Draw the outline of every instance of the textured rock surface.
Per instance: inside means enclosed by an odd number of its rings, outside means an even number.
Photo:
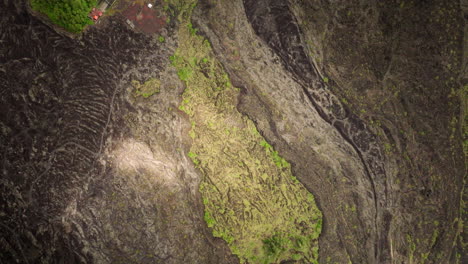
[[[205,220],[208,226],[213,229],[213,235],[224,239],[228,244],[233,254],[237,255],[242,263],[277,263],[292,259],[303,262],[317,263],[318,255],[318,240],[322,227],[322,215],[316,204],[313,196],[292,174],[290,164],[279,155],[259,133],[253,122],[236,109],[240,92],[239,88],[233,86],[221,65],[212,54],[212,49],[206,39],[196,35],[187,18],[181,20],[179,34],[179,46],[171,61],[178,71],[179,77],[184,80],[186,86],[180,107],[189,117],[192,125],[189,134],[192,140],[189,156],[203,176],[200,189],[205,209]]]
[[[292,173],[313,195],[323,215],[323,229],[319,241],[319,263],[463,263],[466,259],[465,211],[462,198],[466,168],[463,148],[467,74],[466,20],[468,5],[463,1],[283,1],[249,0],[223,1],[201,0],[193,11],[192,23],[198,34],[207,39],[233,86],[240,88],[237,110],[253,121],[261,135],[291,164]],[[188,1],[170,1],[168,25],[160,31],[164,40],[132,30],[119,15],[104,18],[99,24],[72,38],[47,25],[28,13],[25,1],[1,0],[0,8],[0,263],[240,263],[223,240],[214,237],[204,220],[204,206],[199,191],[202,174],[187,155],[192,145],[189,117],[179,109],[185,87],[169,60],[179,45],[177,15]],[[159,92],[145,96],[134,85],[156,80]],[[156,1],[155,8],[162,9],[162,1]]]

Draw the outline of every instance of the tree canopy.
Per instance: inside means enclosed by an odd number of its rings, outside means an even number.
[[[47,15],[52,22],[60,26],[73,33],[77,33],[83,30],[86,25],[93,24],[92,20],[87,17],[90,11],[96,4],[97,0],[31,0],[31,6],[34,10],[38,11]]]

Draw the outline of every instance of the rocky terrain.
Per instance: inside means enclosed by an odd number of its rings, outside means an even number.
[[[80,34],[70,34],[51,24],[44,16],[31,11],[27,0],[0,0],[0,263],[467,263],[466,165],[467,142],[466,109],[468,87],[467,58],[468,3],[464,1],[413,1],[223,0],[117,1],[103,18]],[[155,25],[148,22],[129,23],[126,17],[141,19],[152,10],[132,14],[149,2],[153,3]]]

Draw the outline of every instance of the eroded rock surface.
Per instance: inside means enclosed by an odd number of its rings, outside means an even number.
[[[194,9],[190,31],[207,39],[229,82],[240,90],[240,96],[227,101],[238,102],[237,110],[254,122],[257,130],[291,165],[292,174],[312,193],[323,216],[323,229],[319,239],[319,263],[462,263],[466,260],[465,211],[462,198],[466,175],[463,147],[466,95],[466,27],[466,3],[455,1],[282,1],[248,0],[222,1],[202,0]],[[103,18],[99,24],[88,29],[79,37],[71,38],[46,25],[30,14],[25,1],[3,0],[0,4],[0,209],[0,263],[240,263],[224,240],[214,237],[204,218],[204,205],[198,189],[204,175],[188,155],[193,143],[191,118],[179,108],[186,85],[169,60],[179,46],[177,15],[184,15],[189,1],[169,1],[165,28],[160,29],[163,39],[134,30],[118,15]],[[157,88],[150,91],[136,89],[148,83],[157,83]],[[156,1],[154,7],[163,12],[163,1]]]
[[[77,41],[58,34],[28,14],[23,2],[5,1],[1,3],[1,79],[2,171],[0,260],[7,263],[236,263],[235,258],[227,251],[227,247],[212,237],[205,226],[203,219],[203,210],[197,190],[200,179],[186,153],[185,137],[190,125],[177,108],[183,88],[173,69],[166,66],[176,44],[176,37],[167,39],[163,44],[155,38],[134,32],[118,17],[105,19],[98,27],[90,29]],[[162,83],[159,93],[147,99],[141,96],[132,88],[131,81],[136,80],[142,83],[151,78],[158,78]]]

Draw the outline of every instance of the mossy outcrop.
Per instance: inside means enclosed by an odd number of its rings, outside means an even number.
[[[213,236],[223,238],[242,262],[257,263],[278,263],[284,260],[301,260],[307,263],[317,263],[318,255],[318,238],[321,231],[322,215],[315,203],[314,198],[292,174],[291,167],[258,132],[253,122],[237,111],[236,106],[240,90],[232,85],[221,65],[213,56],[210,45],[203,37],[197,35],[187,17],[181,19],[181,25],[178,34],[180,43],[176,52],[171,58],[172,64],[176,67],[179,77],[186,85],[180,109],[189,115],[192,126],[189,134],[192,139],[192,145],[188,155],[204,176],[200,189],[205,209],[205,221],[213,231]]]

